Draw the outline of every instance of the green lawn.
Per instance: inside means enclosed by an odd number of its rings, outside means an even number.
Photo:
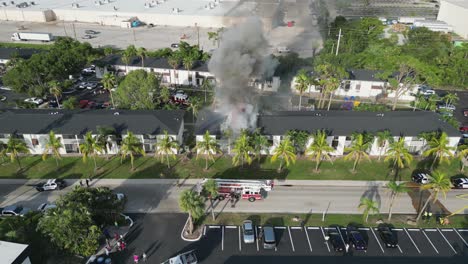
[[[393,175],[388,168],[388,164],[378,160],[364,161],[359,164],[356,173],[351,173],[352,161],[336,160],[332,164],[328,162],[323,162],[318,173],[315,172],[315,163],[306,159],[298,159],[296,163],[280,172],[276,171],[279,163],[270,163],[269,159],[265,159],[259,164],[255,161],[251,166],[239,167],[233,167],[229,157],[219,157],[214,164],[210,165],[208,171],[204,170],[205,163],[204,159],[187,159],[181,158],[177,160],[171,161],[171,169],[168,169],[166,164],[161,163],[152,156],[135,158],[135,171],[130,170],[129,158],[121,164],[119,157],[97,159],[98,167],[97,176],[104,178],[195,178],[214,177],[225,178],[292,179],[302,180],[306,179],[329,180],[393,180]],[[9,160],[0,161],[0,178],[26,178],[30,179],[39,178],[84,178],[93,175],[94,163],[90,158],[87,163],[83,163],[80,157],[63,157],[57,169],[54,158],[43,161],[40,156],[28,156],[21,159],[23,170],[19,171],[17,163],[10,163]],[[409,168],[402,170],[399,174],[402,180],[409,180],[412,172],[428,162],[415,160]],[[438,168],[451,176],[459,175],[459,162],[455,160],[449,165],[443,164]]]
[[[299,226],[302,220],[306,226],[327,226],[335,224],[343,226],[346,226],[350,223],[354,223],[358,225],[371,226],[377,226],[376,221],[380,219],[387,220],[387,215],[369,215],[368,223],[364,223],[362,215],[350,214],[346,215],[342,214],[330,214],[325,217],[325,221],[322,221],[322,214],[262,214],[232,213],[222,213],[213,221],[210,213],[203,220],[204,224],[240,225],[247,219],[251,220],[257,225],[292,226]],[[451,224],[443,227],[467,228],[468,224],[468,216],[461,215],[457,215],[450,218]],[[413,215],[393,215],[392,220],[389,222],[396,227],[414,227],[413,225],[409,225],[406,223],[407,219],[416,217]],[[442,226],[437,224],[434,216],[429,222],[424,221],[420,221],[417,227],[429,227]],[[294,221],[293,217],[298,217],[301,221]]]
[[[34,49],[38,49],[47,50],[51,48],[52,47],[51,44],[53,43],[47,44],[41,44],[23,43],[18,43],[4,42],[0,42],[0,47],[5,48],[15,48]]]

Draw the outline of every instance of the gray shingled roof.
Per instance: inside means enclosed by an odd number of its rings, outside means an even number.
[[[34,109],[36,110],[8,110],[0,113],[0,133],[7,134],[45,134],[52,130],[59,134],[84,134],[88,131],[96,131],[97,126],[106,127],[113,127],[119,135],[130,131],[136,134],[149,134],[151,135],[162,134],[163,130],[167,130],[169,134],[178,134],[183,121],[185,111],[179,110],[170,111],[166,110],[142,110],[136,111],[114,110],[44,110]]]
[[[29,59],[33,54],[35,54],[43,52],[42,50],[31,49],[11,48],[0,47],[0,59],[9,59],[15,54],[16,54],[21,58],[25,59]]]
[[[379,131],[388,129],[395,136],[418,136],[421,132],[438,131],[436,130],[444,131],[450,136],[457,137],[461,136],[459,131],[441,119],[440,115],[433,112],[411,111],[402,111],[378,113],[374,112],[332,111],[312,111],[308,112],[280,112],[269,114],[263,114],[258,116],[258,127],[262,128],[264,135],[283,135],[289,130],[295,129],[300,130],[304,130],[312,133],[318,130],[327,130],[331,135],[340,136],[348,136],[355,132],[365,132],[375,133]],[[203,118],[196,125],[195,134],[202,134],[207,130],[212,134],[221,135],[220,124],[225,120],[220,114],[205,114]]]
[[[144,59],[144,64],[145,68],[173,69],[168,63],[166,58],[160,58],[148,57]],[[127,65],[122,61],[122,56],[119,54],[109,55],[96,61],[96,65],[114,65],[123,66]],[[209,72],[208,68],[208,64],[201,61],[196,61],[194,67],[190,70],[192,71],[205,72]],[[132,66],[137,67],[141,66],[141,58],[136,56],[131,58],[128,66]],[[182,70],[186,70],[181,64],[177,69]]]

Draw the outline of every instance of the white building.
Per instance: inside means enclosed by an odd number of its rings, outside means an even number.
[[[418,20],[414,22],[413,26],[417,28],[420,27],[424,27],[432,31],[446,33],[453,32],[453,27],[444,21],[434,20]]]
[[[461,36],[463,38],[468,39],[468,0],[440,0],[440,7],[438,15],[437,20],[443,21],[454,27],[453,28],[454,32]]]
[[[378,98],[394,98],[395,92],[389,89],[387,89],[389,85],[387,81],[381,80],[378,76],[379,71],[359,69],[356,70],[348,70],[349,78],[343,79],[339,88],[333,92],[334,96],[377,99]],[[410,94],[417,93],[417,84],[399,97],[399,100],[408,101],[412,101],[416,98]],[[320,93],[320,87],[311,84],[303,94],[316,94]],[[292,79],[291,85],[291,89],[294,93],[298,93],[295,78]]]
[[[330,155],[339,156],[345,155],[345,148],[351,146],[352,134],[356,132],[362,133],[366,132],[374,135],[380,131],[388,130],[393,136],[396,141],[402,135],[410,152],[416,155],[420,155],[424,149],[426,143],[418,137],[422,132],[442,131],[447,133],[450,147],[456,147],[460,140],[461,135],[459,131],[441,119],[439,115],[433,112],[411,111],[399,111],[379,113],[373,112],[333,111],[296,111],[292,112],[282,112],[258,115],[257,126],[268,139],[270,143],[269,153],[272,153],[289,130],[296,130],[314,133],[319,130],[325,130],[328,134],[327,142],[335,149]],[[202,136],[207,130],[218,140],[222,150],[227,154],[230,148],[226,145],[228,141],[222,134],[221,125],[225,120],[221,115],[212,115],[200,119],[196,126],[196,141],[202,140]],[[386,152],[388,145],[380,148],[376,138],[368,152],[372,156],[377,156]],[[310,139],[306,146],[312,143]]]
[[[31,264],[31,262],[29,258],[29,252],[30,250],[29,245],[10,242],[4,241],[0,241],[0,249],[1,263],[10,264]]]
[[[145,152],[154,152],[156,143],[164,134],[166,130],[169,136],[181,145],[183,141],[184,119],[185,112],[181,110],[140,110],[136,111],[116,110],[111,111],[103,110],[45,110],[35,109],[33,110],[10,110],[0,113],[0,119],[3,123],[0,127],[0,142],[7,143],[10,136],[15,136],[24,140],[31,154],[43,155],[50,131],[54,131],[64,147],[58,151],[62,154],[73,154],[80,153],[79,145],[84,141],[84,136],[89,130],[94,136],[98,136],[98,127],[113,129],[113,133],[107,137],[106,154],[118,154],[121,140],[126,137],[127,131],[132,132],[142,142]]]

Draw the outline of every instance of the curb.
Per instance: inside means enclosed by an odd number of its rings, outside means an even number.
[[[187,225],[189,219],[187,216],[187,219],[181,232],[181,239],[188,242],[195,242],[200,240],[202,236],[203,233],[201,231],[199,236],[200,237],[198,237],[194,239],[189,239],[184,237],[184,231]]]

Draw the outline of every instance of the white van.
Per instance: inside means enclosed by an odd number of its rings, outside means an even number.
[[[290,51],[290,49],[285,46],[279,46],[281,47],[277,47],[277,52],[280,53],[289,53]]]

